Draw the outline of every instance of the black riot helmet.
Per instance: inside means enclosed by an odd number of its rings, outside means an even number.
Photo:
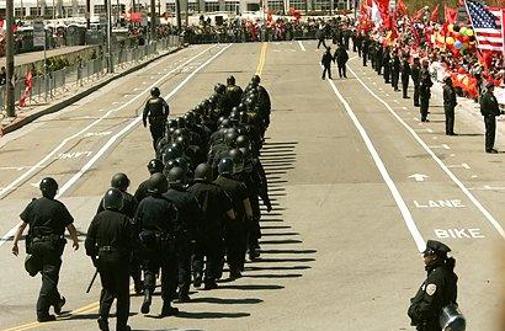
[[[177,121],[174,119],[170,119],[168,122],[168,127],[171,128],[177,128]]]
[[[148,184],[148,192],[154,194],[162,194],[166,192],[168,188],[168,184],[167,179],[162,173],[154,173],[150,178]]]
[[[150,174],[158,173],[162,172],[163,168],[163,163],[158,159],[153,159],[148,163],[147,167]]]
[[[122,209],[124,205],[123,197],[123,193],[117,188],[110,188],[105,194],[102,201],[103,207],[104,209],[109,210],[114,210],[118,211]]]
[[[228,157],[221,159],[218,165],[218,171],[219,175],[232,175],[234,170],[234,164],[232,159]]]
[[[190,168],[190,165],[186,158],[182,157],[178,157],[180,158],[175,159],[175,161],[177,165],[177,167],[184,169],[185,173],[188,173]]]
[[[240,117],[240,116],[238,111],[235,106],[234,109],[236,109],[231,111],[229,118],[230,122],[235,124],[238,123],[239,123]]]
[[[221,121],[221,122],[219,126],[221,127],[219,128],[229,128],[231,127],[231,123],[229,119],[225,118]]]
[[[151,96],[154,97],[159,97],[160,95],[160,91],[158,87],[153,87],[150,92]]]
[[[248,124],[250,119],[248,112],[242,111],[239,114],[239,123],[244,124]]]
[[[214,90],[216,93],[220,94],[224,94],[224,93],[226,89],[225,85],[224,85],[220,83],[219,83],[215,85]]]
[[[168,174],[168,180],[170,187],[182,187],[186,182],[186,170],[178,166],[176,166],[171,169]]]
[[[237,137],[235,143],[237,148],[249,148],[250,146],[250,140],[248,136],[244,135],[241,135]]]
[[[178,149],[171,147],[170,147],[166,149],[162,154],[163,163],[165,164],[170,160],[174,160],[180,157],[183,154]]]
[[[58,190],[58,185],[55,179],[51,177],[46,177],[40,182],[39,187],[41,191],[43,196],[50,199],[54,198]]]
[[[228,77],[227,80],[227,84],[230,85],[235,85],[236,81],[234,76],[232,75]]]
[[[185,118],[181,116],[176,119],[177,124],[177,128],[181,129],[186,127],[186,122]]]
[[[184,116],[185,120],[187,124],[192,125],[195,123],[196,118],[194,113],[190,111],[191,112],[187,112]]]
[[[184,135],[180,135],[175,139],[175,143],[181,145],[184,151],[187,147],[188,147],[190,143],[189,144],[189,139]]]
[[[195,180],[201,180],[207,182],[213,181],[212,180],[212,168],[209,164],[205,163],[202,163],[197,166],[195,170],[194,175]]]
[[[259,75],[255,74],[255,76],[254,74],[251,80],[251,82],[257,85],[261,82],[261,79]]]
[[[235,145],[235,141],[237,137],[237,136],[236,132],[232,131],[233,132],[227,132],[224,138],[224,140],[225,144],[229,147],[234,147]]]
[[[234,165],[233,169],[233,173],[236,174],[240,173],[243,171],[245,162],[243,153],[238,149],[233,149],[229,151],[228,155],[232,160]]]
[[[126,174],[122,173],[117,173],[112,177],[111,182],[111,187],[114,188],[118,189],[122,191],[126,191],[130,184],[130,181]]]

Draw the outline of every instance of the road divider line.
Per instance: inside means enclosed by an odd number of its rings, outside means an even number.
[[[135,97],[131,99],[120,107],[109,111],[99,119],[93,122],[72,136],[66,138],[54,149],[35,165],[26,172],[0,191],[0,199],[3,199],[10,190],[18,186],[18,184],[29,178],[32,174],[57,153],[70,141],[80,136],[113,113],[118,111],[130,104],[147,92],[153,87],[157,85],[168,76],[188,64],[195,59],[201,56],[211,49],[218,45],[215,45],[199,53],[165,75]],[[0,247],[13,237],[19,225],[19,223],[7,232],[0,240]],[[74,183],[73,181],[70,185],[68,181],[59,191],[58,197],[62,195]],[[100,151],[106,152],[103,146],[100,150],[86,165],[94,163],[100,155]],[[141,117],[137,117],[134,122],[131,123],[125,128],[130,129],[140,122]],[[110,147],[109,142],[116,141],[120,135],[116,134],[109,141],[105,146]],[[81,172],[84,168],[71,178],[72,181],[77,175],[81,176],[85,172]],[[200,70],[203,66],[202,64],[194,73]],[[221,52],[225,50],[232,44],[221,50]],[[187,78],[183,81],[184,85],[188,80]],[[188,77],[194,76],[194,74],[190,74]],[[123,130],[119,133],[127,132]],[[215,54],[222,54],[219,52]],[[178,88],[182,87],[180,84]],[[215,58],[214,55],[211,59]],[[86,168],[87,171],[90,168]]]
[[[256,74],[260,76],[261,76],[265,63],[266,57],[266,53],[268,45],[268,43],[264,42],[261,49],[259,62],[256,70]]]
[[[474,205],[483,215],[487,221],[491,224],[503,239],[505,239],[505,231],[499,222],[494,217],[480,202],[448,167],[444,163],[433,151],[407,123],[394,111],[390,105],[371,90],[348,65],[349,72],[355,76],[357,80],[369,93],[386,107],[386,108],[393,116],[412,136],[418,143],[432,158],[446,174],[460,189]],[[442,148],[449,149],[446,144],[442,144]]]
[[[346,112],[361,136],[374,162],[391,193],[400,211],[406,226],[415,242],[420,253],[426,248],[425,242],[407,206],[396,185],[389,174],[384,163],[380,157],[377,151],[367,133],[348,103],[338,90],[332,80],[327,80],[335,94],[343,105]]]
[[[305,53],[306,50],[304,46],[302,41],[300,40],[297,41],[297,42],[302,51],[304,51]]]

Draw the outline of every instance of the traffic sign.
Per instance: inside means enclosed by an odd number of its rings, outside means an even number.
[[[44,24],[42,20],[37,20],[33,22],[33,45],[36,47],[43,47],[45,46],[46,38],[46,34]]]

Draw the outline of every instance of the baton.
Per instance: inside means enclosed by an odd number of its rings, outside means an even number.
[[[95,281],[98,274],[98,270],[96,270],[91,280],[91,281],[86,290],[86,294],[88,294],[90,292],[91,288]]]

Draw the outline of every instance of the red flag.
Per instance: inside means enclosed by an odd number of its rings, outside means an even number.
[[[389,0],[373,0],[377,5],[382,21],[385,22],[388,20],[389,14]]]
[[[404,2],[403,0],[398,0],[396,7],[396,11],[399,16],[403,16],[408,14],[407,7]]]
[[[446,23],[451,24],[452,24],[456,23],[458,14],[456,9],[445,5],[444,7],[445,19]]]
[[[424,9],[422,8],[416,12],[412,17],[412,21],[415,22],[417,22],[421,20],[424,14]]]
[[[28,70],[26,74],[24,82],[25,86],[25,89],[20,97],[19,102],[19,107],[25,107],[27,98],[30,96],[32,90],[33,84],[33,76],[31,70]]]
[[[439,14],[439,4],[437,4],[432,12],[430,17],[430,21],[435,22],[439,21],[438,20]]]
[[[1,16],[0,19],[0,28],[3,28],[5,20],[4,22],[4,20]]]

